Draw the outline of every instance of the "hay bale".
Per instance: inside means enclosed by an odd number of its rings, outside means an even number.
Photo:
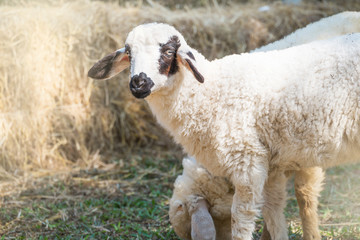
[[[343,9],[325,4],[309,4],[293,7],[279,3],[270,4],[270,10],[266,12],[258,12],[260,4],[242,5],[234,5],[230,7],[189,9],[185,11],[172,11],[159,5],[139,7],[121,7],[113,3],[106,3],[83,0],[74,2],[70,1],[33,1],[17,3],[4,1],[0,8],[0,171],[9,172],[19,170],[46,168],[58,168],[72,163],[83,164],[90,164],[91,160],[100,156],[112,156],[126,153],[137,146],[152,147],[156,144],[162,147],[174,147],[166,134],[158,127],[144,102],[133,98],[128,91],[127,71],[111,81],[94,84],[86,75],[89,68],[96,60],[122,45],[128,32],[138,24],[156,21],[166,22],[173,25],[183,33],[190,44],[210,58],[220,57],[227,54],[246,51],[275,40],[310,22]]]

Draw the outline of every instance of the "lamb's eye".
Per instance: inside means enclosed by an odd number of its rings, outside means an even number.
[[[165,50],[165,54],[170,57],[171,56],[176,52],[172,50],[167,50],[166,52]]]

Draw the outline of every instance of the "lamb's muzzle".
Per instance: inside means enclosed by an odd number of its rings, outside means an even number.
[[[155,85],[154,83],[145,73],[141,72],[139,75],[135,75],[132,77],[130,82],[129,85],[131,92],[136,98],[144,98],[151,94],[151,88]]]

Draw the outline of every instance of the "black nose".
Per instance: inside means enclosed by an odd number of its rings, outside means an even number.
[[[134,88],[140,88],[144,86],[148,80],[146,79],[148,79],[145,73],[144,74],[143,72],[138,75],[134,75],[131,79],[132,85]]]
[[[142,72],[138,75],[134,75],[131,79],[129,86],[132,93],[136,98],[144,98],[150,94],[151,93],[151,89],[154,85],[154,82],[144,73]]]

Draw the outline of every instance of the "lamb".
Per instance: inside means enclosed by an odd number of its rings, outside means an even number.
[[[210,218],[205,220],[206,224],[216,227],[216,231],[213,229],[205,233],[216,232],[216,239],[222,240],[231,238],[230,214],[232,201],[232,185],[226,179],[213,176],[200,165],[193,158],[183,158],[183,174],[178,177],[174,185],[174,191],[170,202],[169,217],[175,231],[178,235],[184,239],[191,239],[191,230],[199,229],[205,221],[197,222],[192,221],[188,209],[199,209],[210,212]],[[354,12],[343,12],[320,20],[294,32],[283,39],[270,44],[255,50],[256,51],[268,51],[278,49],[282,49],[316,40],[325,39],[349,33],[360,31],[360,13]],[[303,237],[305,240],[310,239],[321,239],[318,228],[317,205],[317,197],[321,189],[324,174],[321,168],[315,167],[302,170],[296,172],[296,178],[295,191],[298,199],[303,226]],[[265,226],[263,230],[262,239],[269,239],[269,234]],[[199,202],[204,209],[196,205]],[[208,205],[202,204],[207,201]],[[192,227],[190,223],[194,223]]]
[[[352,34],[328,40],[314,42],[282,50],[229,56],[209,62],[198,52],[189,46],[181,34],[170,25],[153,23],[138,26],[131,31],[126,40],[125,48],[118,50],[99,61],[90,69],[88,75],[96,79],[108,79],[131,65],[129,86],[133,95],[138,98],[145,98],[158,121],[184,148],[188,154],[192,155],[214,175],[227,177],[234,186],[235,191],[231,210],[232,239],[250,239],[255,225],[254,221],[265,201],[274,205],[276,210],[284,199],[277,199],[284,191],[286,179],[284,172],[317,166],[328,167],[343,163],[357,162],[360,157],[360,130],[359,113],[360,87],[359,76],[360,34]],[[272,239],[287,239],[286,231],[272,228],[276,221],[286,221],[265,206],[262,211]]]

